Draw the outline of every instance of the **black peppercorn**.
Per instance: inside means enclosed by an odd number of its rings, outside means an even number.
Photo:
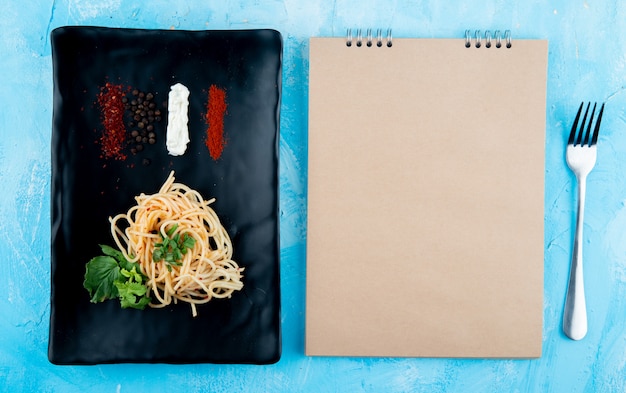
[[[147,144],[151,145],[156,144],[157,140],[156,123],[160,122],[162,118],[162,113],[154,101],[156,94],[149,92],[144,92],[139,89],[133,89],[131,92],[132,96],[127,97],[123,97],[123,101],[128,118],[127,125],[129,132],[126,143],[129,147],[131,153],[136,154],[144,150]],[[167,103],[165,100],[162,107],[167,108]],[[146,164],[146,158],[142,163]]]

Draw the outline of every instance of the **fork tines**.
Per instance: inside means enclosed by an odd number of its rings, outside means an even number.
[[[591,103],[587,103],[586,109],[580,126],[579,132],[577,133],[578,125],[584,104],[584,101],[579,108],[570,133],[568,144],[576,146],[577,145],[585,145],[592,146],[597,143],[598,135],[602,118],[604,108],[604,104],[603,102],[596,120],[593,133],[591,136],[591,129],[597,104],[594,103],[589,120],[588,125],[586,123]],[[587,126],[585,131],[585,125]]]

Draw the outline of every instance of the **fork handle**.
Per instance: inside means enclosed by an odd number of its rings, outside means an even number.
[[[574,340],[580,340],[587,334],[587,320],[586,303],[584,290],[583,271],[583,233],[584,211],[586,187],[586,176],[581,176],[578,180],[578,212],[577,216],[573,252],[570,269],[570,274],[566,298],[563,321],[563,332],[570,338]]]

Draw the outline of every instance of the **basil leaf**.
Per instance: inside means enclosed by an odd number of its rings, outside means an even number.
[[[118,290],[114,283],[121,278],[121,273],[117,261],[112,256],[99,256],[90,260],[86,265],[86,270],[83,285],[88,291],[90,295],[90,301],[93,303],[101,302],[107,299],[118,297]]]
[[[129,271],[133,269],[133,267],[138,265],[127,260],[123,253],[117,249],[106,245],[100,245],[102,251],[105,255],[110,256],[115,258],[119,264],[120,267]]]
[[[119,250],[114,248],[110,246],[104,245],[101,244],[100,247],[104,255],[110,256],[115,258],[118,262],[125,259],[123,255]]]

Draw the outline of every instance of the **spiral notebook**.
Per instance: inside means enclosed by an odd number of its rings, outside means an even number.
[[[306,303],[306,354],[310,356],[517,358],[540,358],[542,348],[544,236],[543,231],[547,53],[547,40],[512,39],[509,34],[479,32],[456,39],[393,38],[388,33],[366,31],[339,38],[310,38],[308,204]]]

